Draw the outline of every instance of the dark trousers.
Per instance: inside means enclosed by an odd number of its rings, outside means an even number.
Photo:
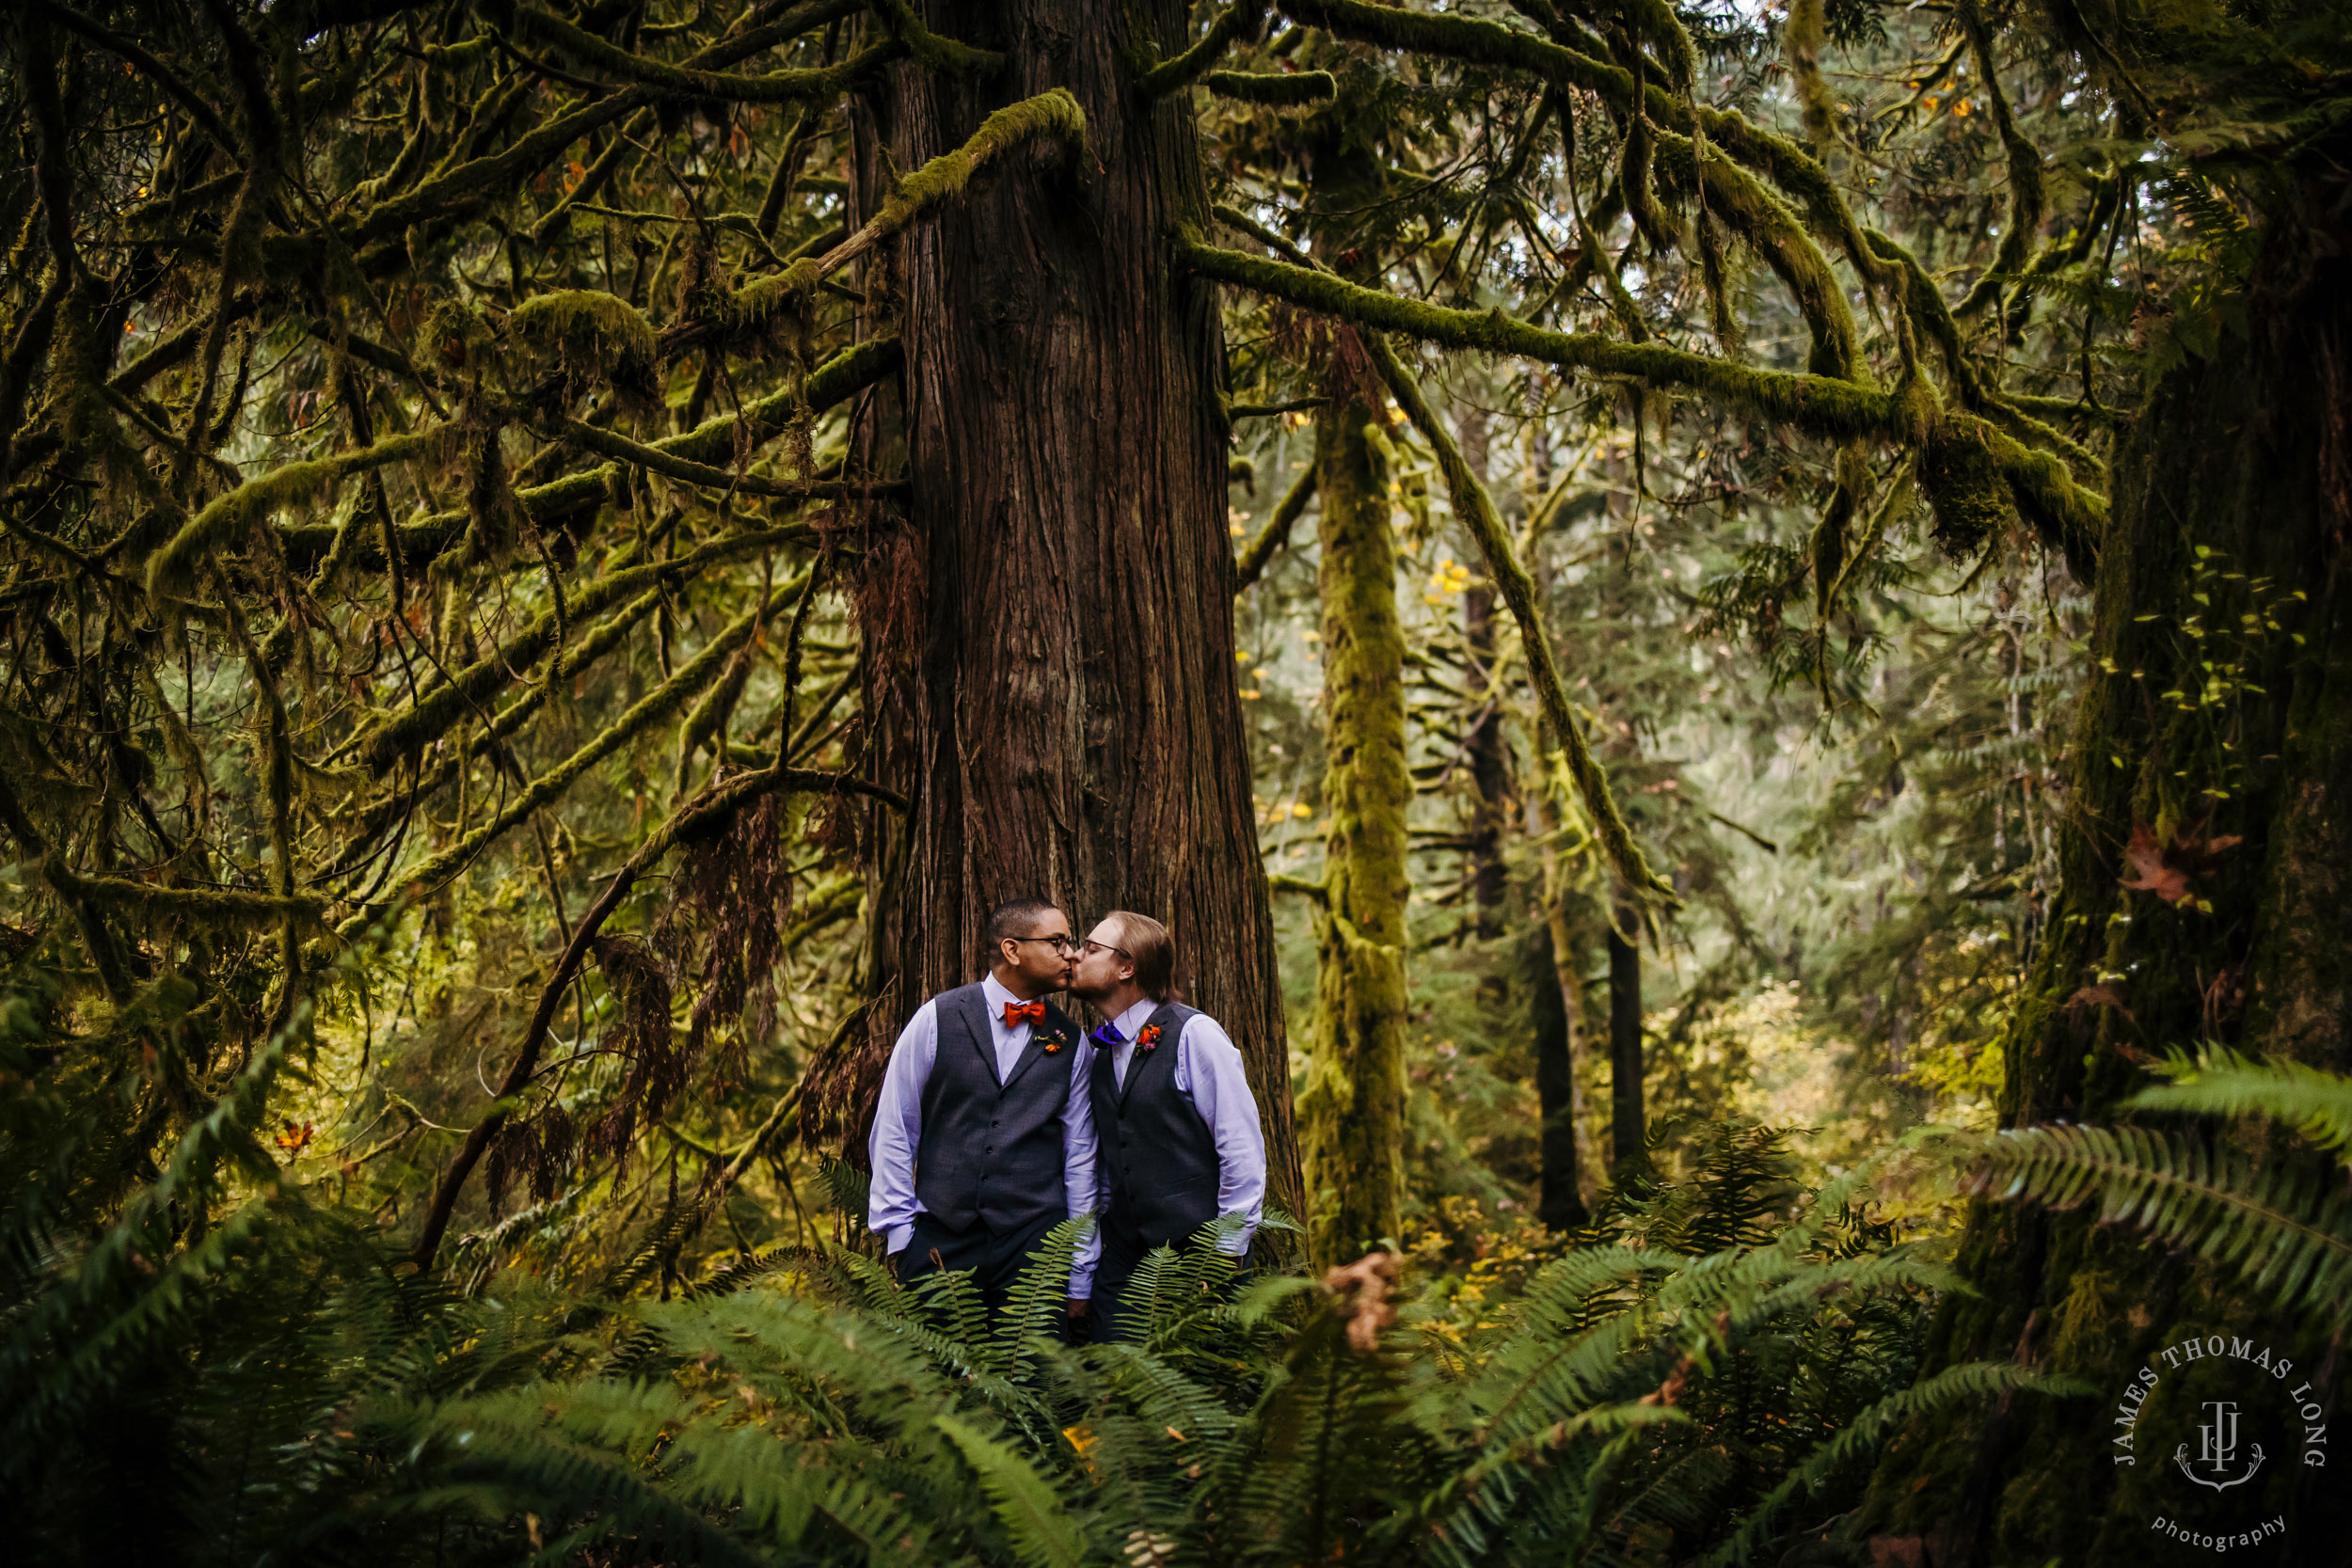
[[[1127,1287],[1149,1249],[1137,1235],[1122,1227],[1101,1226],[1102,1247],[1094,1280],[1089,1313],[1092,1336],[1097,1342],[1132,1341],[1141,1338],[1140,1324],[1121,1321],[1129,1311],[1148,1310],[1149,1301],[1127,1301]]]
[[[1017,1229],[996,1233],[979,1220],[961,1231],[951,1229],[928,1213],[917,1213],[909,1245],[894,1258],[898,1277],[903,1286],[932,1273],[970,1271],[987,1312],[993,1317],[1004,1310],[1010,1290],[1030,1266],[1030,1255],[1039,1250],[1064,1215],[1051,1212]]]
[[[1129,1293],[1134,1275],[1153,1245],[1136,1231],[1113,1221],[1101,1227],[1103,1243],[1091,1297],[1090,1317],[1092,1337],[1096,1342],[1136,1341],[1143,1338],[1143,1320],[1152,1306],[1149,1298]],[[1162,1244],[1170,1245],[1182,1258],[1198,1243],[1199,1229]],[[1231,1301],[1243,1278],[1237,1272],[1216,1289],[1218,1300]]]

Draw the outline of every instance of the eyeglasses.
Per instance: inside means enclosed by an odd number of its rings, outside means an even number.
[[[1079,952],[1079,944],[1067,934],[1050,936],[1004,939],[1017,943],[1029,942],[1043,942],[1053,945],[1057,951],[1068,956]]]
[[[1089,955],[1097,950],[1113,953],[1123,958],[1132,958],[1132,955],[1125,950],[1109,944],[1099,942],[1089,938],[1080,947],[1081,955]]]

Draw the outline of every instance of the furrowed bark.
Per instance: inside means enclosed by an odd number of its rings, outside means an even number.
[[[1215,297],[1166,264],[1165,235],[1208,217],[1193,110],[1184,94],[1150,102],[1136,93],[1127,50],[1140,37],[1168,49],[1184,35],[1184,7],[1169,0],[1120,8],[1076,0],[932,1],[897,13],[1003,55],[993,73],[896,71],[862,122],[858,221],[878,215],[904,171],[964,145],[993,111],[1062,87],[1084,114],[1088,154],[1075,166],[1033,147],[1010,150],[995,180],[867,256],[867,275],[884,264],[906,330],[903,395],[875,450],[904,446],[911,483],[909,555],[874,552],[863,570],[869,662],[863,705],[882,777],[916,801],[910,825],[878,821],[867,851],[875,920],[868,983],[883,996],[853,1048],[821,1063],[804,1101],[813,1141],[836,1141],[862,1161],[866,1126],[891,1040],[924,997],[972,978],[980,926],[992,905],[1021,893],[1055,898],[1075,918],[1122,906],[1153,914],[1175,934],[1178,990],[1224,1023],[1243,1053],[1265,1125],[1275,1208],[1300,1212],[1269,895],[1258,855],[1230,618],[1200,610],[1232,602],[1233,557],[1225,514],[1222,350]]]

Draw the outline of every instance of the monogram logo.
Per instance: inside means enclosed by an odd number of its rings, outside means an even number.
[[[2259,1442],[2250,1446],[2251,1460],[2241,1473],[2228,1475],[2238,1449],[2239,1406],[2234,1401],[2206,1401],[2202,1407],[2208,1418],[2198,1427],[2201,1438],[2199,1455],[2193,1467],[2188,1456],[2188,1445],[2184,1441],[2176,1449],[2174,1458],[2183,1474],[2195,1483],[2219,1492],[2245,1483],[2260,1470],[2265,1455]]]
[[[2113,1409],[2109,1452],[2120,1481],[2118,1503],[2131,1513],[2146,1508],[2150,1532],[2201,1551],[2255,1551],[2250,1562],[2280,1564],[2311,1560],[2309,1543],[2298,1544],[2280,1506],[2304,1484],[2301,1476],[2328,1465],[2328,1412],[2317,1381],[2297,1370],[2295,1357],[2251,1335],[2193,1334],[2157,1349],[2125,1385]]]

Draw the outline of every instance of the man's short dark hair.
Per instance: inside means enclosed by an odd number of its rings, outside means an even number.
[[[995,907],[991,912],[986,923],[981,960],[984,967],[993,966],[1001,958],[1001,944],[1005,940],[1030,936],[1046,917],[1059,912],[1059,906],[1033,895],[1009,900]]]

